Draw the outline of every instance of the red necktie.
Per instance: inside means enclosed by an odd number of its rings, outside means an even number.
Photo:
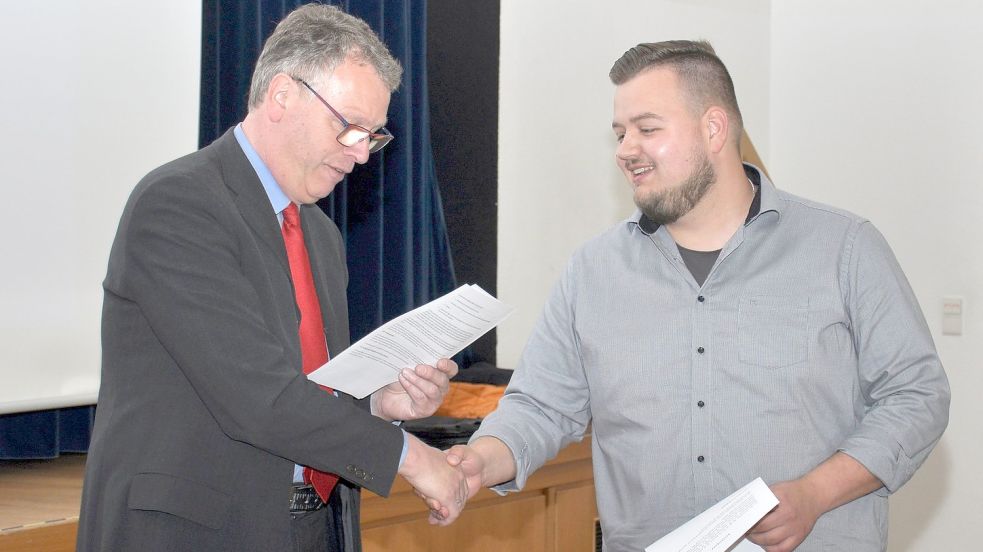
[[[311,270],[309,258],[299,218],[299,211],[297,205],[291,202],[283,212],[283,221],[282,230],[297,304],[301,318],[299,327],[303,372],[307,374],[323,365],[329,359],[325,338],[322,316]],[[319,471],[304,466],[303,474],[305,482],[312,485],[325,504],[338,479],[336,475]],[[329,393],[333,392],[330,388],[321,386]]]

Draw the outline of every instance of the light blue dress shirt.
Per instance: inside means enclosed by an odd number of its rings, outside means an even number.
[[[284,193],[268,168],[248,140],[241,128],[241,123],[234,128],[233,132],[236,139],[260,180],[268,197],[274,212],[281,226],[283,222],[283,211],[289,205],[290,200]],[[293,482],[303,483],[303,466],[295,465]],[[399,463],[401,467],[408,450],[408,438],[404,429],[403,434],[404,441]]]

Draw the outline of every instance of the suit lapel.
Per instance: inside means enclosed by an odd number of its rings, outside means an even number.
[[[225,182],[233,193],[235,203],[243,218],[253,231],[266,246],[290,279],[291,277],[281,229],[262,184],[235,138],[234,133],[230,130],[214,143],[219,150]],[[324,322],[327,344],[331,355],[340,353],[348,344],[348,330],[347,315],[345,289],[344,284],[332,286],[326,271],[338,270],[344,275],[345,267],[331,267],[341,255],[336,250],[326,251],[330,243],[312,243],[315,235],[319,235],[317,225],[309,220],[317,216],[324,216],[316,205],[301,206],[301,221]]]
[[[267,247],[289,276],[289,267],[281,231],[269,199],[255,171],[238,144],[232,131],[230,130],[215,142],[220,153],[226,185],[233,191],[236,205],[247,224]]]

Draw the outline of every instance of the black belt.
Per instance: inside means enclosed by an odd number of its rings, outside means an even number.
[[[315,511],[323,508],[325,504],[318,495],[313,486],[309,485],[296,484],[292,486],[290,500],[290,512],[298,512]]]

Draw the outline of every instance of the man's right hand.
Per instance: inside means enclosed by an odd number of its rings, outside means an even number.
[[[513,480],[517,475],[516,463],[510,448],[502,441],[495,437],[483,436],[466,445],[457,445],[448,450],[446,454],[447,464],[462,469],[466,479],[469,498],[473,496],[483,487],[489,487]]]
[[[455,445],[446,452],[446,462],[452,466],[460,467],[465,475],[469,499],[475,495],[484,485],[482,479],[485,463],[483,457],[471,447],[467,445]]]
[[[425,444],[414,436],[408,434],[408,449],[406,457],[398,472],[413,486],[419,496],[423,497],[431,509],[429,520],[431,524],[448,525],[457,518],[469,496],[469,488],[463,470],[448,463],[444,453]]]

